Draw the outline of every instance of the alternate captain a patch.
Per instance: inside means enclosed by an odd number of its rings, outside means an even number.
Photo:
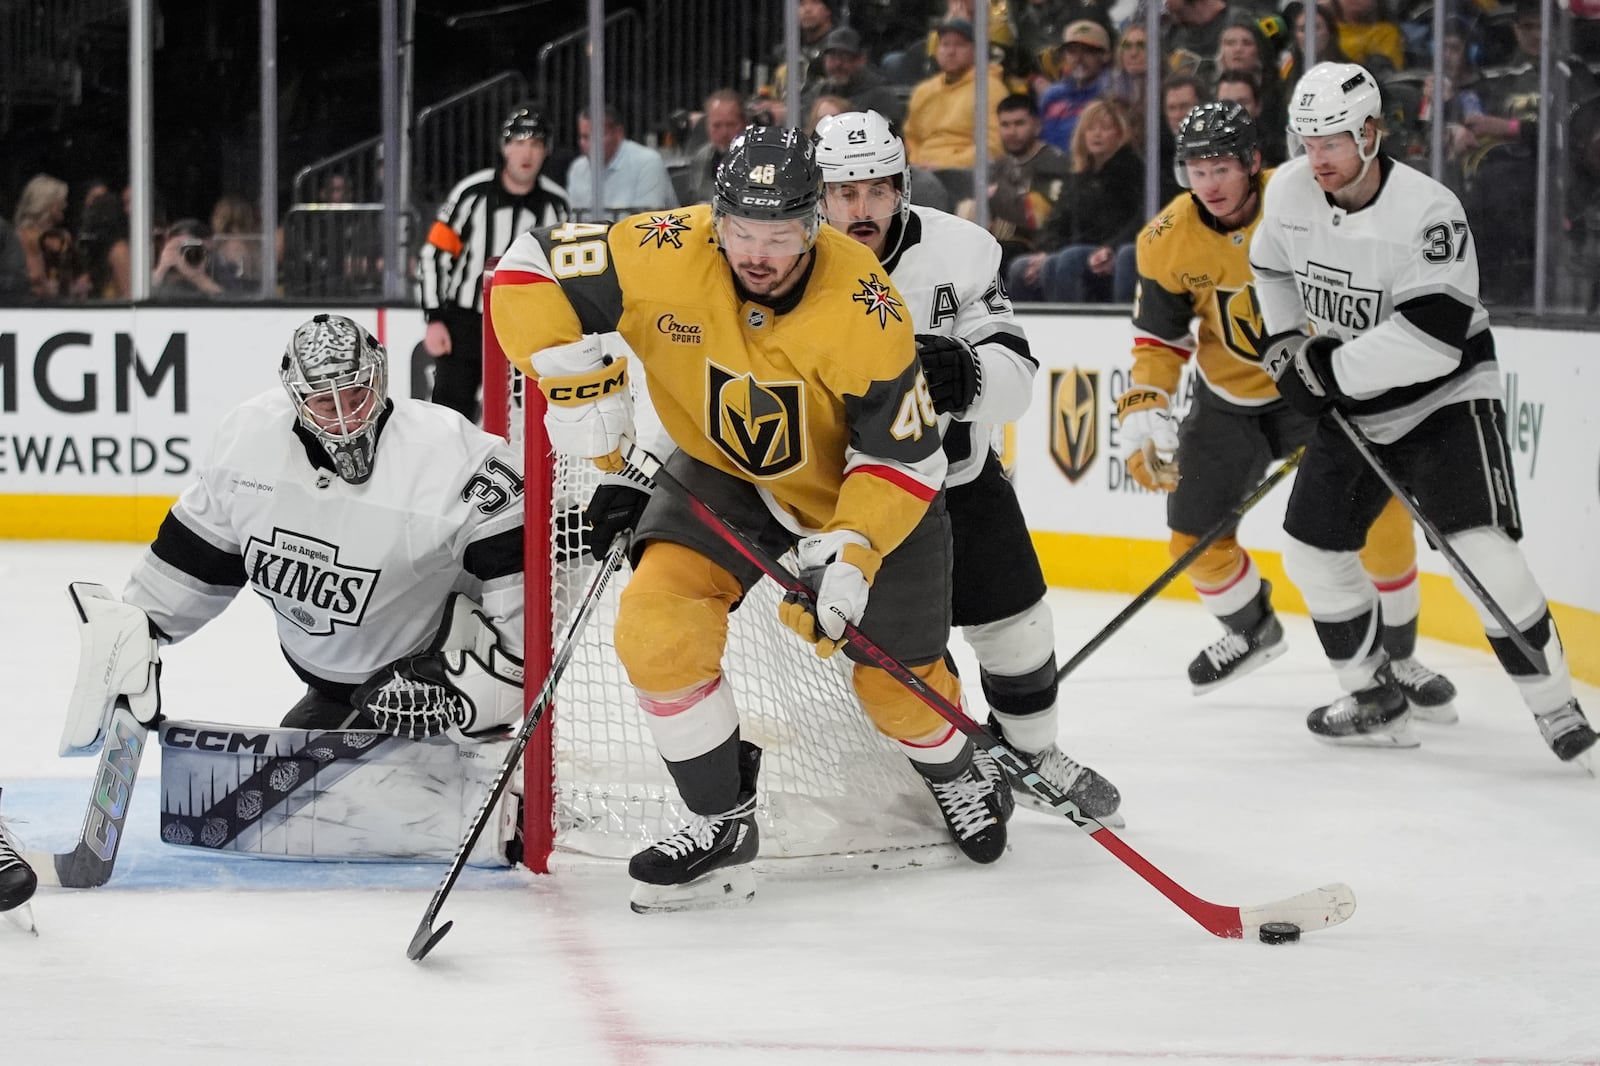
[[[642,247],[654,240],[656,249],[669,245],[681,249],[681,235],[691,229],[686,223],[686,215],[673,213],[648,215],[648,221],[635,224],[634,228],[645,233],[638,243]]]
[[[903,321],[900,310],[904,305],[894,294],[889,284],[878,277],[877,273],[872,273],[868,279],[857,279],[863,288],[852,296],[852,301],[864,304],[867,316],[878,314],[880,328],[885,328],[890,315],[898,322]]]
[[[804,388],[801,382],[758,382],[749,374],[735,374],[714,364],[708,364],[707,394],[709,400],[706,425],[708,436],[733,463],[756,478],[774,478],[793,470],[805,463],[804,427]]]

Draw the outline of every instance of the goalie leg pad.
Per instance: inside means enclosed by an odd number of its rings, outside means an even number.
[[[222,724],[168,719],[160,728],[162,779],[161,837],[165,843],[250,856],[317,861],[449,861],[468,829],[505,756],[506,739],[459,746],[444,738],[403,742],[384,733],[367,730],[330,731],[240,727]],[[468,858],[472,865],[504,866],[519,823],[519,797],[507,790],[490,825]]]
[[[79,620],[80,654],[77,676],[69,702],[59,749],[60,756],[96,755],[106,737],[114,707],[119,698],[125,698],[134,717],[142,724],[152,724],[160,713],[159,674],[159,648],[146,613],[136,605],[125,603],[100,584],[75,582],[67,588]]]

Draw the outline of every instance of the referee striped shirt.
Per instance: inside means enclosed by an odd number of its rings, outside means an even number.
[[[482,276],[486,260],[503,254],[517,237],[531,229],[558,224],[569,217],[569,202],[564,188],[541,173],[529,193],[519,196],[508,192],[500,181],[500,169],[486,169],[467,176],[453,188],[439,212],[422,247],[418,267],[422,304],[427,320],[434,321],[442,309],[453,308],[482,314]]]

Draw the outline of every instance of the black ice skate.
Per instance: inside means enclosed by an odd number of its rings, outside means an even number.
[[[1572,699],[1553,711],[1535,715],[1536,721],[1548,747],[1563,761],[1572,761],[1590,752],[1596,741],[1596,736],[1576,699]],[[1582,764],[1592,773],[1596,773],[1594,764],[1586,757]]]
[[[1435,724],[1455,724],[1459,717],[1453,705],[1457,690],[1449,679],[1431,670],[1413,657],[1392,660],[1390,664],[1394,679],[1411,706],[1413,720]]]
[[[1307,728],[1320,740],[1340,745],[1408,748],[1418,746],[1419,742],[1410,729],[1410,704],[1385,663],[1379,669],[1370,685],[1311,712],[1307,719]]]
[[[739,755],[741,788],[735,808],[714,816],[693,815],[687,825],[631,857],[628,871],[636,883],[630,905],[637,914],[700,909],[746,902],[754,897],[755,882],[751,864],[759,851],[759,833],[754,816],[761,749],[750,742],[741,742]]]
[[[1122,828],[1126,823],[1119,814],[1120,794],[1114,784],[1093,769],[1077,762],[1065,754],[1059,746],[1053,743],[1040,752],[1023,752],[1034,764],[1040,775],[1067,795],[1082,813],[1112,828]],[[1054,809],[1026,788],[1013,790],[1021,803],[1032,809],[1053,814]],[[999,738],[1009,744],[998,721],[991,720],[989,726]]]
[[[1288,649],[1282,627],[1274,612],[1269,607],[1259,622],[1246,633],[1229,629],[1224,636],[1202,651],[1189,665],[1188,673],[1195,695],[1204,694],[1255,670],[1283,654]],[[1267,590],[1263,583],[1263,600]]]
[[[958,847],[972,861],[982,864],[993,863],[1004,853],[1007,837],[1005,821],[1009,814],[1008,786],[1004,780],[994,781],[985,774],[983,766],[976,757],[976,750],[969,746],[968,750],[971,754],[964,769],[952,778],[937,780],[927,777],[925,768],[919,764],[913,764],[922,774]]]
[[[27,906],[38,885],[38,879],[33,869],[23,857],[20,845],[7,829],[4,823],[0,821],[0,911],[26,931],[34,931],[31,909]]]

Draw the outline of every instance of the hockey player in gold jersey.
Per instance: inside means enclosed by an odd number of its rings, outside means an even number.
[[[1167,490],[1171,554],[1178,558],[1231,510],[1262,477],[1270,460],[1284,458],[1310,438],[1316,423],[1286,407],[1260,361],[1261,320],[1248,253],[1270,171],[1262,172],[1257,128],[1240,104],[1226,101],[1199,105],[1186,116],[1177,133],[1176,176],[1185,189],[1149,223],[1136,242],[1140,281],[1135,305],[1132,385],[1117,404],[1131,474],[1147,488]],[[1188,571],[1201,600],[1224,627],[1224,635],[1192,660],[1188,673],[1197,693],[1207,692],[1271,661],[1286,649],[1283,630],[1271,607],[1270,588],[1233,532],[1202,553]],[[1382,597],[1383,643],[1418,720],[1455,722],[1453,684],[1414,658],[1420,598],[1412,524],[1402,505],[1393,499],[1369,531],[1361,563]],[[1170,410],[1184,364],[1193,358],[1196,371],[1191,408],[1180,429]]]
[[[794,547],[802,570],[818,572],[816,613],[785,603],[782,619],[827,656],[839,648],[845,620],[860,625],[943,696],[959,703],[961,686],[942,661],[950,623],[951,536],[941,488],[946,468],[934,408],[916,358],[910,313],[872,253],[819,222],[821,178],[811,144],[794,131],[755,126],[734,143],[719,169],[712,206],[635,216],[608,226],[571,224],[521,237],[498,266],[491,298],[493,326],[508,357],[536,380],[549,402],[546,425],[555,449],[616,470],[623,437],[635,433],[626,376],[644,371],[647,397],[666,437],[646,440],[651,419],[639,418],[640,444],[666,459],[670,472],[719,514],[776,553]],[[586,513],[594,555],[630,527],[635,571],[621,598],[614,639],[656,743],[693,818],[686,827],[633,856],[635,910],[677,909],[751,897],[758,832],[752,815],[760,750],[740,740],[738,711],[720,670],[729,613],[761,575],[695,518],[682,499],[614,476],[597,490]],[[991,862],[1003,853],[1010,792],[983,772],[985,755],[882,670],[856,660],[852,677],[857,696],[880,731],[899,742],[927,781],[961,849],[977,862]]]

